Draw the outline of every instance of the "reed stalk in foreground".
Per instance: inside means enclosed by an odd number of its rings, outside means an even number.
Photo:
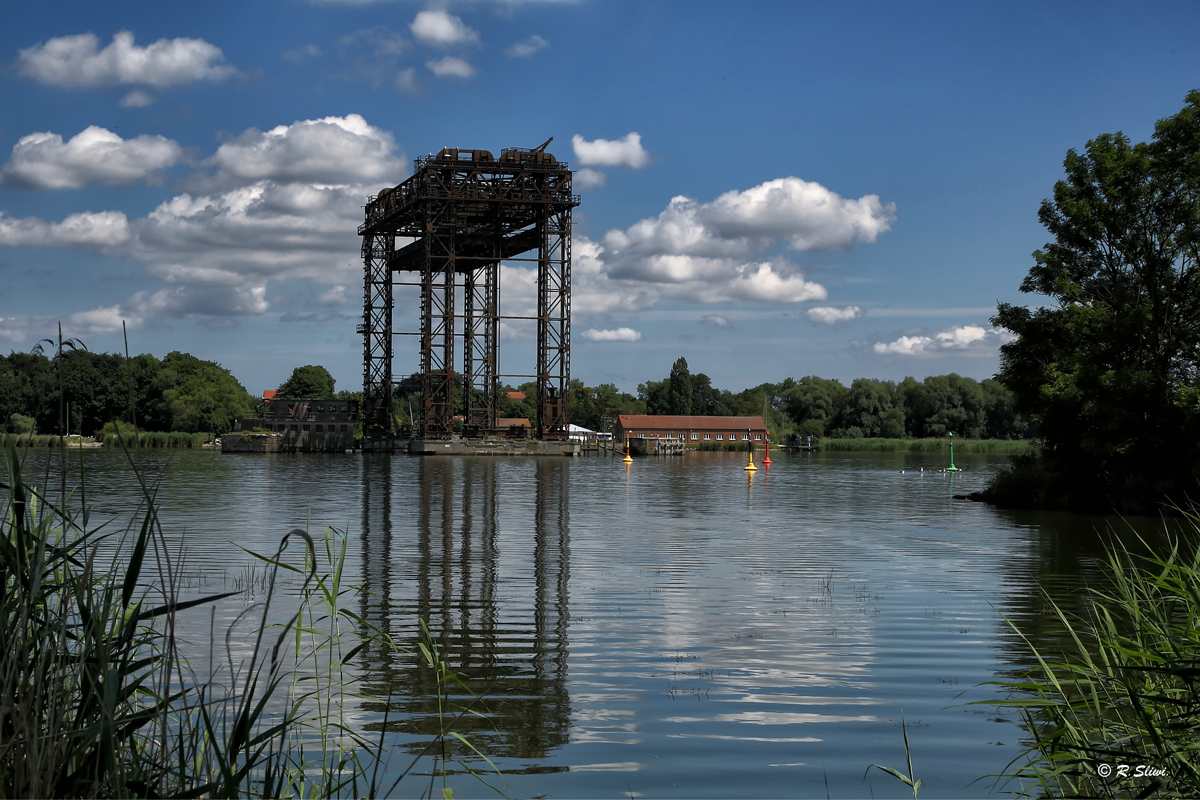
[[[197,679],[179,651],[175,634],[178,614],[192,607],[214,603],[237,592],[180,601],[174,589],[179,577],[159,524],[152,491],[139,472],[147,508],[130,546],[115,548],[112,564],[100,565],[98,542],[108,534],[87,527],[87,512],[74,515],[45,502],[41,493],[24,482],[16,450],[10,448],[0,486],[9,499],[0,520],[0,728],[0,797],[31,797],[282,797],[379,796],[380,766],[386,755],[383,740],[368,741],[348,720],[350,698],[341,670],[366,644],[385,636],[344,607],[339,599],[356,589],[343,584],[345,539],[327,530],[322,566],[314,540],[302,529],[292,530],[268,562],[270,579],[264,601],[247,609],[225,633],[225,663],[210,676]],[[297,611],[283,624],[270,622],[280,570],[296,573],[302,580]],[[250,618],[253,647],[245,657],[234,657],[232,640]],[[303,545],[303,566],[292,566],[282,557],[289,542]],[[431,652],[428,666],[446,672],[441,656]]]
[[[996,683],[1011,692],[1009,698],[985,703],[1018,709],[1029,737],[1024,751],[1002,775],[1019,794],[1070,797],[1200,797],[1200,548],[1193,542],[1187,545],[1176,543],[1165,556],[1135,556],[1119,545],[1112,545],[1108,553],[1111,587],[1091,590],[1090,614],[1083,618],[1070,617],[1051,602],[1069,637],[1062,653],[1040,652],[1025,636],[1037,663],[1022,681]],[[1200,522],[1193,516],[1192,528],[1200,533]]]

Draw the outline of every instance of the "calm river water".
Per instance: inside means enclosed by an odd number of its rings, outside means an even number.
[[[916,773],[926,782],[921,797],[985,797],[998,791],[991,778],[1017,754],[1022,732],[1012,716],[968,703],[1000,696],[987,682],[1017,675],[1030,659],[1001,616],[1022,624],[1044,645],[1054,636],[1039,585],[1069,604],[1100,567],[1103,519],[1009,513],[950,497],[980,488],[1003,458],[959,454],[957,476],[919,472],[946,466],[935,454],[774,454],[772,467],[747,478],[743,454],[695,453],[685,457],[639,459],[630,467],[608,457],[504,459],[388,456],[263,456],[144,452],[146,472],[157,479],[165,529],[187,551],[186,572],[203,592],[227,589],[252,562],[237,546],[269,554],[289,528],[333,526],[349,533],[348,573],[371,593],[355,609],[413,650],[424,618],[450,661],[483,695],[487,721],[462,721],[458,728],[504,772],[510,795],[525,797],[904,797],[908,789],[867,764],[905,765],[900,720],[906,719]],[[372,699],[355,712],[365,729],[377,730],[387,709],[395,770],[405,767],[436,725],[428,672],[416,669],[414,656],[367,651],[358,659],[359,690]],[[128,466],[120,452],[88,451],[70,457],[84,460],[88,500],[96,517],[127,523],[138,504]],[[460,797],[492,794],[468,774],[451,782]],[[429,785],[418,778],[398,790],[415,796]],[[49,453],[31,454],[29,468],[37,471]],[[206,615],[194,638],[209,636]]]

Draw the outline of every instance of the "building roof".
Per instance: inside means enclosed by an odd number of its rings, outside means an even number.
[[[263,396],[264,400],[268,400],[276,398],[277,394],[277,390],[263,390]]]
[[[765,430],[766,427],[761,417],[656,415],[620,415],[619,419],[622,429],[678,430],[682,431],[691,429],[745,431],[746,429]]]
[[[527,399],[526,394],[522,392],[518,391],[507,391],[505,394],[508,399],[515,400],[523,400]]]

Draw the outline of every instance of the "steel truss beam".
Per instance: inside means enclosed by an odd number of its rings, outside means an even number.
[[[364,336],[364,365],[362,414],[364,423],[364,436],[369,439],[395,435],[392,408],[392,365],[393,351],[392,318],[393,299],[391,271],[387,260],[394,247],[394,236],[385,230],[362,236],[362,255],[364,262],[364,305],[363,320],[357,331]]]
[[[388,436],[393,429],[392,320],[394,285],[406,284],[392,276],[401,272],[418,272],[421,300],[419,357],[424,398],[419,435],[433,440],[452,437],[456,411],[463,414],[467,433],[495,433],[499,408],[498,336],[500,314],[500,262],[511,259],[538,263],[537,347],[537,434],[544,438],[567,438],[569,419],[570,341],[571,211],[580,201],[572,192],[572,171],[541,150],[509,149],[497,161],[486,151],[447,150],[417,161],[413,177],[369,200],[362,227],[364,270],[364,404],[368,432]],[[456,372],[456,336],[463,338],[462,373]],[[457,309],[459,275],[462,281],[461,314]],[[396,238],[407,238],[413,241],[396,250]],[[534,258],[518,258],[532,251]]]

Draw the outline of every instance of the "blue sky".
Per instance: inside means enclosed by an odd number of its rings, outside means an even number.
[[[323,363],[344,389],[361,387],[362,270],[356,231],[366,197],[409,176],[413,159],[449,146],[476,148],[532,147],[553,136],[549,151],[571,163],[582,202],[575,214],[572,377],[634,391],[638,382],[664,377],[677,357],[732,391],[791,376],[904,378],[952,372],[984,379],[995,372],[1004,335],[987,323],[998,301],[1037,303],[1016,290],[1045,234],[1036,221],[1037,206],[1051,191],[1067,149],[1112,130],[1142,141],[1200,85],[1200,6],[1194,2],[802,3],[623,2],[619,0],[452,0],[448,2],[272,0],[194,4],[48,1],[9,8],[0,38],[0,346],[23,351],[62,327],[93,350],[119,351],[125,319],[133,352],[185,351],[220,362],[254,393],[279,385],[296,365]],[[513,323],[503,328],[501,371],[529,372],[535,359],[532,330]],[[524,314],[533,302],[530,273],[510,264],[501,275],[502,312]],[[396,328],[414,329],[416,298],[400,293]],[[417,370],[416,352],[400,343],[396,373]]]

